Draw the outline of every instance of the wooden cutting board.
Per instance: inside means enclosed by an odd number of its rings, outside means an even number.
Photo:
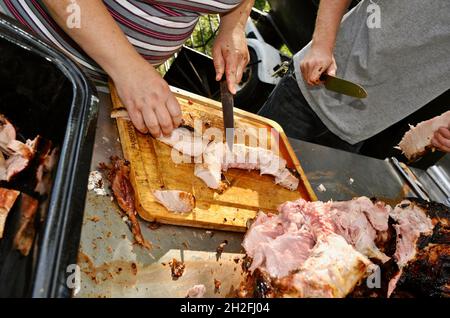
[[[149,135],[140,134],[128,119],[120,118],[116,119],[124,156],[131,164],[131,180],[135,190],[137,210],[140,216],[147,221],[156,221],[161,223],[222,230],[245,232],[247,221],[255,217],[258,211],[271,212],[276,212],[277,206],[286,201],[302,198],[313,201],[317,199],[286,136],[279,125],[272,121],[245,111],[236,109],[235,114],[235,127],[247,129],[256,128],[263,128],[268,130],[268,145],[279,132],[279,147],[280,155],[286,159],[288,167],[296,169],[301,177],[301,181],[297,191],[290,191],[275,184],[273,176],[260,176],[258,171],[245,171],[231,168],[225,175],[231,186],[221,194],[209,188],[198,178],[194,176],[194,163],[175,164],[171,156],[172,148],[156,140]],[[221,103],[175,88],[171,88],[181,105],[184,119],[188,122],[194,119],[200,119],[219,129],[223,129]],[[179,214],[168,212],[163,206],[156,202],[151,192],[152,189],[182,190],[192,193],[196,200],[196,207],[190,214]],[[110,84],[114,113],[124,108],[113,85]]]

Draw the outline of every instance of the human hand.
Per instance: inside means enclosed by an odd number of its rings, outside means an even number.
[[[300,64],[301,71],[304,79],[308,84],[313,86],[321,83],[320,77],[324,73],[334,76],[336,75],[337,65],[332,51],[319,47],[311,46],[305,57]]]
[[[245,68],[249,61],[249,54],[244,29],[239,26],[234,26],[234,28],[221,28],[213,46],[212,53],[216,74],[216,80],[220,81],[225,73],[229,91],[233,94],[236,94],[236,84],[240,83]]]
[[[127,109],[130,118],[136,128],[142,133],[146,133],[150,132],[154,138],[160,137],[161,133],[165,135],[170,135],[174,128],[176,128],[182,123],[182,115],[179,103],[169,88],[167,83],[153,67],[153,66],[143,59],[138,59],[129,62],[126,67],[115,73],[113,80],[115,84],[120,98]]]
[[[449,127],[443,127],[439,128],[439,130],[435,132],[434,136],[431,142],[433,146],[440,150],[444,152],[450,153],[450,131]]]

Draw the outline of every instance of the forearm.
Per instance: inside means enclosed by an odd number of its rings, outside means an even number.
[[[244,0],[240,5],[233,10],[222,15],[221,16],[220,30],[228,30],[233,28],[238,27],[244,30],[244,29],[252,8],[254,4],[254,0]]]
[[[346,12],[352,0],[321,0],[320,3],[316,21],[316,24],[313,36],[312,45],[314,47],[319,47],[322,49],[332,52],[334,48],[341,21],[343,16]]]
[[[139,54],[129,42],[122,31],[109,13],[101,0],[77,0],[76,2],[81,8],[81,28],[69,28],[66,23],[68,14],[66,11],[67,6],[71,3],[71,0],[44,0],[45,5],[54,19],[74,41],[78,43],[83,50],[92,58],[114,79],[115,75],[122,69],[126,68],[132,62],[141,59]]]

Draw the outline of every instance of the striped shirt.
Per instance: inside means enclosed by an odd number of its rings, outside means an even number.
[[[243,0],[102,0],[111,15],[126,35],[129,41],[141,55],[153,65],[160,65],[180,49],[185,41],[190,37],[199,18],[203,14],[209,14],[224,13],[230,11],[240,4]],[[0,12],[14,18],[30,30],[60,49],[81,65],[94,80],[104,81],[104,73],[94,61],[86,55],[83,51],[57,24],[51,17],[42,1],[34,0],[2,0],[0,4]]]

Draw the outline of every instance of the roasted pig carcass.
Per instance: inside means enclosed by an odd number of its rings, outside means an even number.
[[[154,190],[153,194],[157,202],[164,206],[168,210],[172,212],[179,213],[187,213],[192,212],[195,206],[195,200],[194,196],[190,193],[184,191],[174,190]]]
[[[380,202],[373,202],[366,197],[346,202],[307,202],[301,199],[294,202],[287,202],[279,207],[279,215],[268,215],[260,212],[244,238],[243,246],[250,261],[246,267],[248,278],[239,292],[247,296],[282,297],[345,297],[372,269],[373,265],[369,258],[378,258],[385,262],[389,258],[376,248],[376,231],[386,231],[389,208]],[[382,220],[386,220],[386,226],[382,225]]]
[[[19,191],[2,188],[0,188],[0,240],[3,236],[7,217],[15,202],[20,193]]]
[[[444,127],[448,128],[450,124],[450,110],[442,114],[442,115],[420,123],[415,126],[411,126],[411,128],[404,136],[400,142],[398,146],[402,151],[408,160],[413,161],[419,158],[425,154],[428,150],[432,149],[431,141],[435,133],[439,128]]]
[[[450,211],[446,206],[414,199],[404,200],[393,209],[383,202],[362,197],[348,201],[338,202],[308,202],[301,200],[285,203],[279,207],[277,216],[260,212],[245,236],[243,243],[246,253],[246,261],[244,267],[247,277],[240,287],[239,295],[243,297],[391,297],[429,296],[436,297],[448,297],[450,282],[450,258],[449,254],[450,238]],[[372,285],[368,283],[370,278],[380,283]],[[358,284],[366,277],[366,283]]]
[[[14,248],[18,250],[23,256],[28,256],[29,252],[31,251],[36,233],[36,225],[35,223],[36,213],[38,209],[38,201],[32,197],[26,194],[22,193],[19,204],[18,209],[20,213],[19,223],[19,227],[14,238],[13,244]]]
[[[150,243],[145,240],[141,232],[140,226],[136,216],[134,191],[129,177],[130,171],[129,162],[126,161],[115,156],[111,156],[111,164],[100,163],[100,168],[107,173],[106,174],[111,186],[112,191],[117,201],[119,206],[128,218],[129,225],[137,243],[147,248],[150,248]]]

